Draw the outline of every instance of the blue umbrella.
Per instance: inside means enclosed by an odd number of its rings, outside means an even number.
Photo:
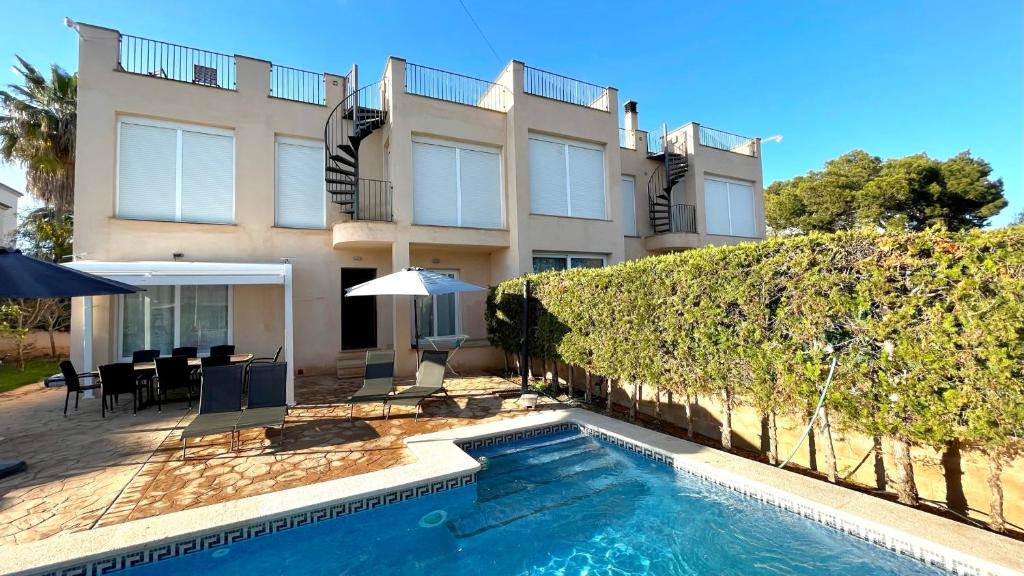
[[[136,287],[23,255],[20,250],[0,247],[0,298],[58,298],[133,293],[139,291]],[[0,459],[0,478],[26,470],[25,462],[17,459]]]
[[[136,287],[23,255],[20,250],[0,247],[0,298],[60,298],[133,293],[140,290]]]

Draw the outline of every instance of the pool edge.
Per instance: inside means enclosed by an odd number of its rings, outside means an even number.
[[[564,409],[463,427],[408,438],[404,441],[417,462],[378,471],[75,533],[63,534],[28,544],[0,547],[0,573],[22,576],[41,574],[104,574],[257,537],[474,483],[479,466],[464,450],[574,428],[688,473],[870,542],[960,574],[1001,576],[1019,574],[1024,564],[1024,544],[939,517],[650,430],[582,409]],[[118,541],[116,548],[101,543]],[[181,533],[182,524],[193,528]],[[969,546],[970,553],[957,546]]]

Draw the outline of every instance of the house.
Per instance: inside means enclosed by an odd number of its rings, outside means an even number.
[[[0,182],[0,246],[14,245],[14,242],[11,236],[15,231],[17,226],[17,219],[18,201],[22,194],[13,188]]]
[[[238,349],[269,357],[281,345],[295,374],[330,373],[361,362],[363,348],[395,348],[399,375],[415,370],[415,345],[430,346],[430,338],[461,334],[469,337],[456,359],[457,368],[500,367],[501,355],[486,343],[483,292],[416,300],[416,315],[408,297],[342,298],[343,289],[408,266],[421,266],[485,286],[531,271],[612,264],[650,254],[765,237],[760,141],[691,123],[675,129],[641,130],[637,102],[624,102],[624,127],[619,128],[619,91],[511,62],[490,82],[389,57],[380,77],[367,77],[356,65],[345,75],[304,71],[255,58],[215,53],[122,34],[115,30],[81,24],[75,214],[75,267],[146,287],[135,296],[75,300],[73,316],[73,358],[81,365],[128,358],[134,349],[234,343]]]

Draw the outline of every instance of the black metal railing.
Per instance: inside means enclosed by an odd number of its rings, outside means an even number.
[[[606,88],[597,85],[524,65],[524,91],[529,94],[605,111],[609,110],[608,92]]]
[[[235,60],[233,56],[129,35],[121,34],[119,38],[118,70],[131,73],[207,86],[229,89],[235,89]]]
[[[393,187],[389,181],[359,178],[358,195],[354,220],[391,222],[393,218]]]
[[[476,78],[438,69],[406,62],[405,73],[405,89],[406,93],[438,99],[503,112],[508,110],[511,105],[511,94],[504,86]]]
[[[687,204],[675,204],[670,207],[670,232],[697,233],[696,216],[696,206]]]
[[[699,143],[704,146],[738,153],[750,156],[756,156],[756,148],[754,139],[716,129],[700,126],[699,129]]]
[[[324,74],[278,65],[272,64],[270,72],[270,96],[279,98],[320,105],[325,105],[324,80]]]

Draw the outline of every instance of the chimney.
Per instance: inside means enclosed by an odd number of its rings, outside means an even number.
[[[638,130],[638,124],[637,101],[629,100],[624,105],[624,113],[625,128],[630,131],[635,132]]]

